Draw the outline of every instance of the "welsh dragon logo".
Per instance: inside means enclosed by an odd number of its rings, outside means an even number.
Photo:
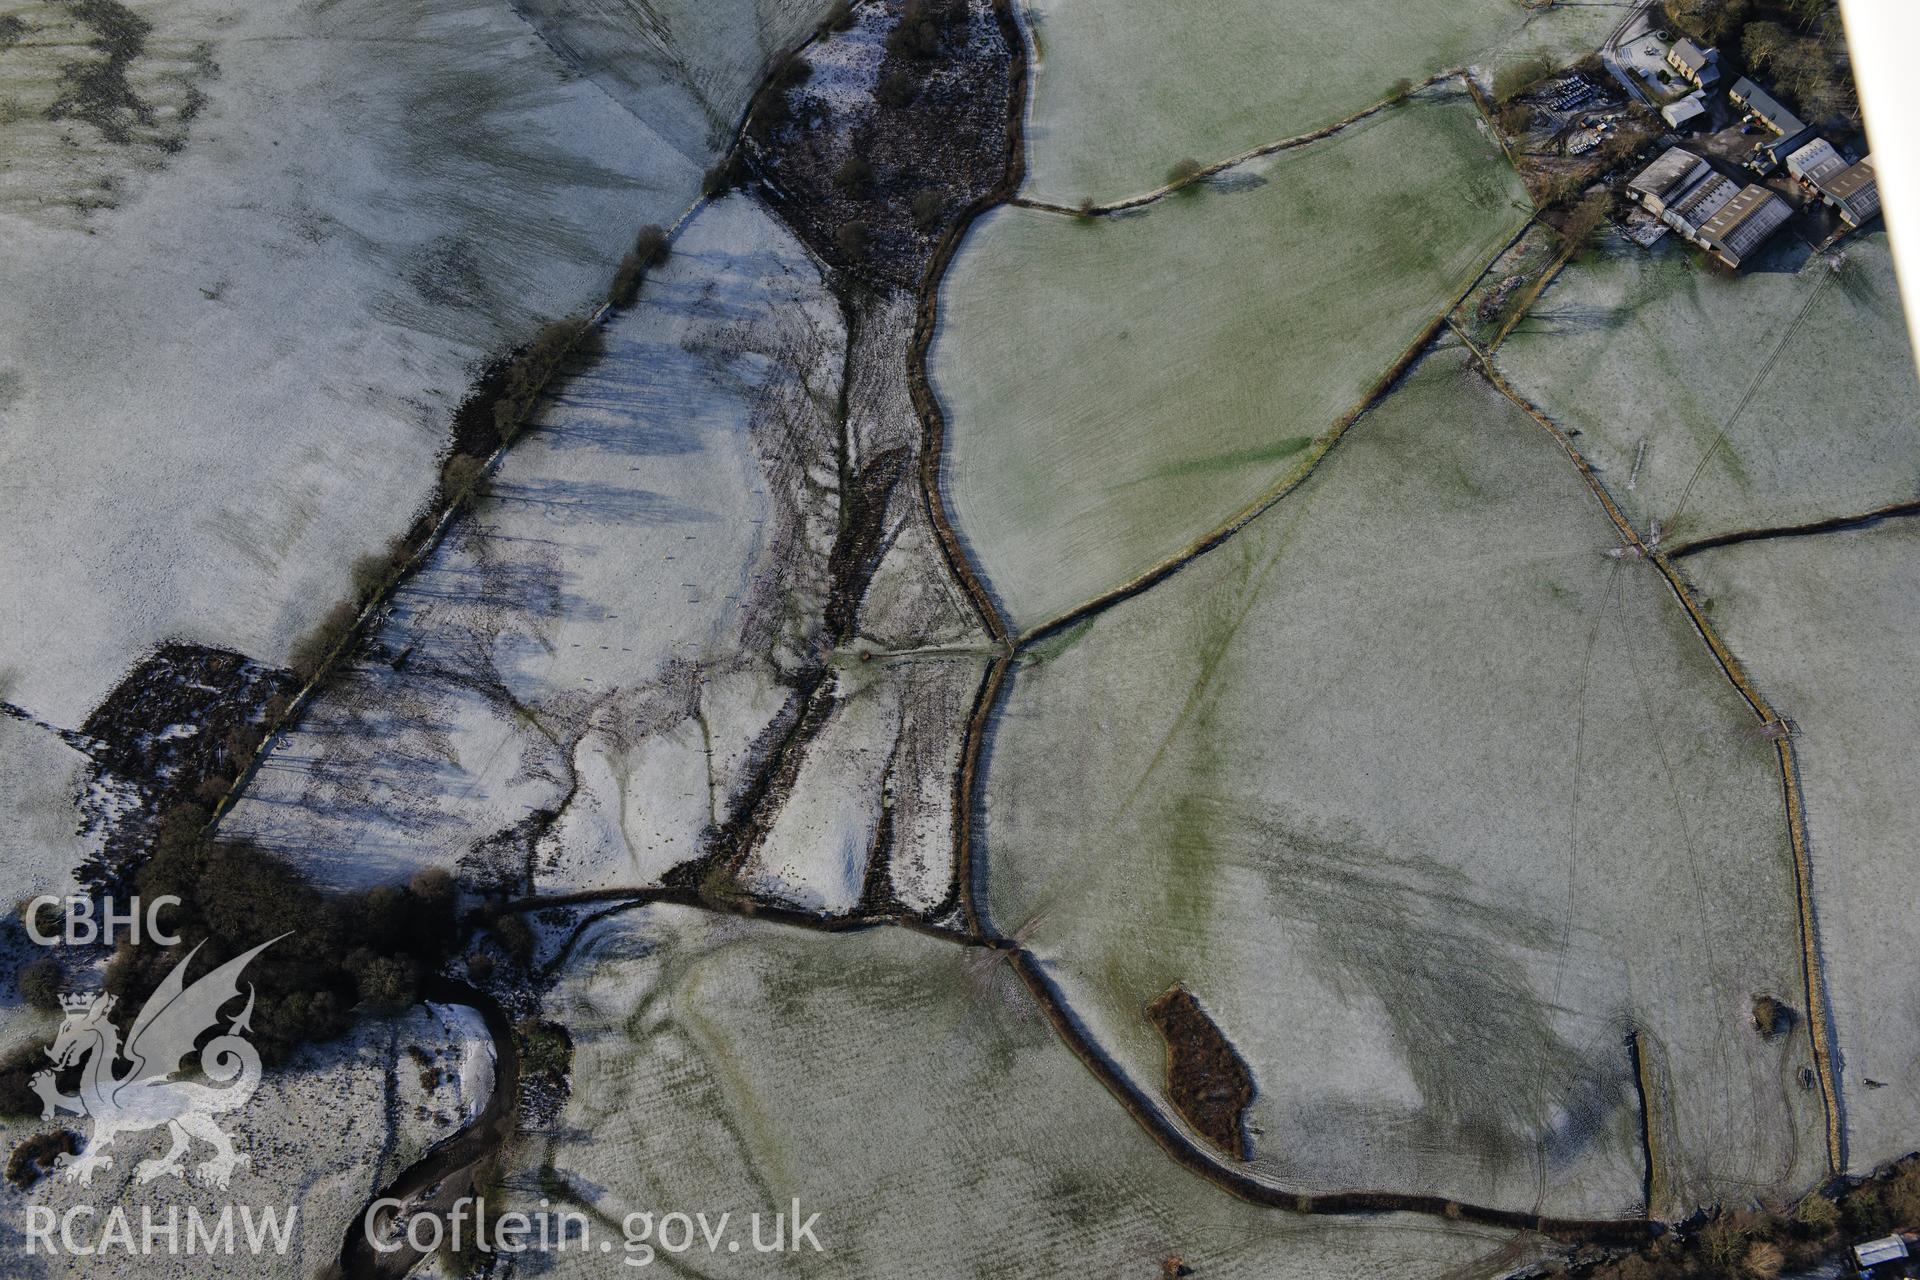
[[[196,1169],[199,1182],[225,1189],[235,1169],[251,1161],[238,1152],[213,1117],[245,1105],[262,1079],[259,1052],[240,1034],[249,1030],[255,995],[249,983],[245,1008],[199,1050],[199,1071],[211,1084],[172,1078],[203,1033],[217,1024],[221,1008],[240,995],[239,974],[275,938],[225,963],[188,986],[184,977],[198,945],[173,969],[141,1009],[122,1046],[118,1029],[109,1019],[116,999],[100,992],[62,996],[65,1019],[48,1053],[56,1068],[39,1072],[30,1082],[44,1103],[44,1120],[64,1111],[92,1119],[93,1129],[82,1152],[62,1156],[55,1161],[66,1179],[88,1185],[97,1169],[111,1168],[114,1159],[105,1152],[119,1134],[167,1127],[172,1144],[164,1155],[140,1161],[134,1172],[141,1184],[166,1175],[183,1177],[183,1161],[196,1137],[214,1150]],[[82,1064],[78,1096],[60,1094],[55,1071]]]

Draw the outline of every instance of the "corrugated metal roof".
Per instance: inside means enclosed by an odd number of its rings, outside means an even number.
[[[1866,1268],[1909,1257],[1908,1250],[1904,1241],[1896,1235],[1854,1245],[1853,1250],[1858,1265]]]
[[[1847,168],[1846,161],[1826,139],[1817,137],[1791,153],[1785,162],[1791,175],[1817,184],[1820,179]]]
[[[1668,124],[1677,129],[1705,115],[1707,111],[1703,91],[1696,91],[1662,108],[1661,114]]]
[[[1705,167],[1704,160],[1676,146],[1657,158],[1631,180],[1628,185],[1629,193],[1640,196],[1663,197],[1693,175],[1696,169]]]
[[[1821,181],[1818,185],[1823,194],[1843,203],[1848,220],[1856,225],[1865,222],[1880,212],[1880,200],[1871,155],[1852,166]]]
[[[1716,173],[1711,175],[1668,206],[1668,215],[1683,222],[1689,231],[1700,231],[1737,198],[1741,189],[1734,181]]]
[[[1868,186],[1877,185],[1871,155],[1835,176],[1825,185],[1829,193],[1842,199]]]
[[[1720,249],[1737,264],[1768,239],[1791,215],[1791,209],[1784,200],[1766,188],[1755,184],[1748,184],[1726,203],[1701,227],[1700,238]]]

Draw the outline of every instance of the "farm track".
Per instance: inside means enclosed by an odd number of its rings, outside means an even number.
[[[1831,270],[1819,277],[1789,324],[1756,367],[1745,389],[1696,465],[1669,520],[1669,525],[1677,525],[1680,517],[1710,462],[1725,441],[1729,431],[1751,402],[1772,371],[1773,367],[1804,323],[1826,288],[1835,277],[1835,272]]]

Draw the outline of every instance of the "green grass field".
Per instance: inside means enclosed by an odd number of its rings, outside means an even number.
[[[1029,165],[1026,194],[1072,205],[1087,197],[1103,202],[1157,187],[1175,162],[1190,157],[1209,163],[1330,124],[1385,98],[1402,77],[1417,82],[1444,70],[1465,66],[1493,71],[1542,51],[1566,62],[1594,49],[1622,15],[1612,6],[1572,5],[1529,13],[1515,0],[1459,0],[1446,4],[1397,4],[1390,0],[1276,6],[1256,0],[1231,0],[1198,8],[1129,2],[1094,5],[1028,0],[1039,55],[1028,128]]]
[[[944,287],[931,371],[949,416],[948,489],[958,528],[1021,627],[1055,616],[1179,553],[1318,455],[1315,440],[1348,411],[1526,220],[1524,194],[1463,95],[1387,112],[1333,138],[1253,164],[1204,189],[1175,196],[1127,216],[1084,221],[1013,207],[994,212],[968,239]]]

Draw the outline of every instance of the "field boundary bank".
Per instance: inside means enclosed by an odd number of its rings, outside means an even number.
[[[1754,686],[1747,673],[1715,629],[1672,562],[1672,554],[1644,541],[1616,504],[1594,470],[1563,430],[1501,375],[1489,357],[1455,325],[1455,332],[1474,354],[1477,367],[1498,391],[1552,436],[1573,463],[1635,557],[1647,559],[1661,575],[1723,673],[1773,739],[1779,763],[1779,778],[1790,840],[1803,989],[1812,1054],[1822,1104],[1829,1175],[1845,1171],[1845,1137],[1842,1105],[1833,1071],[1832,1020],[1824,985],[1816,910],[1811,896],[1812,872],[1797,765],[1787,723]]]
[[[1560,236],[1562,243],[1539,277],[1520,298],[1485,349],[1485,354],[1490,357],[1504,342],[1519,323],[1531,313],[1533,308],[1579,250],[1581,246],[1566,241],[1566,237]]]
[[[1385,1212],[1409,1212],[1578,1240],[1633,1244],[1656,1237],[1659,1224],[1648,1218],[1566,1218],[1498,1208],[1421,1193],[1356,1190],[1293,1193],[1260,1181],[1211,1157],[1155,1107],[1138,1086],[1100,1050],[1071,1014],[1071,1006],[1048,979],[1033,954],[1016,944],[1009,953],[1014,967],[1062,1040],[1173,1161],[1245,1202],[1307,1215],[1347,1216]]]
[[[214,803],[202,831],[211,835],[237,802],[272,749],[278,734],[297,728],[306,706],[338,675],[343,658],[352,653],[367,632],[368,625],[438,548],[470,499],[477,501],[479,488],[514,445],[534,434],[531,409],[526,424],[482,459],[474,486],[443,505],[418,545],[359,610],[339,642],[326,653],[314,675],[290,696],[282,715],[260,725],[262,739],[249,758],[236,769],[232,782]],[[786,53],[771,59],[758,87],[738,115],[727,145],[715,163],[730,165],[742,145],[746,129],[774,84],[773,71],[826,37],[824,29],[818,27]],[[586,314],[580,333],[565,349],[533,396],[536,407],[547,398],[549,389],[571,375],[565,370],[616,307],[603,298]],[[670,248],[701,210],[729,196],[731,189],[714,194],[698,193],[666,231],[664,243]],[[516,14],[544,44],[546,39],[516,9]]]
[[[1862,513],[1830,517],[1797,524],[1729,531],[1675,544],[1665,548],[1664,553],[1670,560],[1704,551],[1751,542],[1804,537],[1872,528],[1887,520],[1920,516],[1920,500],[1891,504]]]
[[[1154,189],[1106,203],[1076,207],[1045,200],[1014,195],[1005,202],[1014,207],[1078,218],[1111,216],[1151,205],[1252,161],[1327,139],[1370,117],[1406,101],[1421,92],[1456,77],[1471,86],[1471,81],[1464,68],[1449,68],[1401,92],[1397,92],[1339,120],[1310,131],[1260,145],[1204,167]]]
[[[1654,1237],[1659,1224],[1644,1217],[1581,1219],[1492,1207],[1430,1194],[1358,1189],[1291,1191],[1261,1182],[1212,1158],[1156,1108],[1146,1094],[1085,1034],[1071,1005],[1044,974],[1039,959],[1019,941],[940,928],[918,917],[832,916],[750,902],[717,905],[687,887],[643,887],[524,897],[504,904],[499,909],[522,912],[605,903],[605,909],[577,921],[559,955],[569,954],[584,929],[616,913],[658,905],[673,905],[827,934],[847,934],[897,927],[964,948],[1006,957],[1067,1048],[1175,1162],[1245,1202],[1305,1215],[1351,1216],[1387,1212],[1411,1212],[1559,1237],[1633,1244]]]
[[[983,576],[976,569],[950,519],[939,482],[947,434],[946,417],[931,386],[927,367],[931,344],[939,324],[939,289],[961,243],[981,216],[1015,198],[1025,170],[1025,116],[1028,102],[1029,46],[1013,0],[992,0],[995,16],[1010,54],[1005,163],[997,183],[970,203],[939,237],[917,289],[915,328],[907,350],[907,380],[910,398],[921,424],[920,476],[923,500],[949,570],[960,583],[994,642],[1010,654],[1013,641],[1004,614]]]
[[[1316,437],[1303,458],[1254,501],[1177,552],[1115,586],[1025,630],[1017,636],[1016,651],[1146,591],[1219,546],[1308,481],[1353,426],[1391,392],[1405,374],[1428,353],[1441,329],[1449,324],[1451,316],[1482,278],[1491,264],[1515,245],[1532,224],[1528,221],[1509,237],[1484,263],[1468,274],[1467,283],[1447,300],[1439,312],[1349,409]]]
[[[1636,1027],[1628,1033],[1626,1042],[1641,1110],[1641,1142],[1643,1161],[1643,1201],[1645,1213],[1650,1219],[1664,1192],[1660,1175],[1661,1161],[1657,1120],[1653,1107],[1653,1099],[1657,1093],[1642,1031]]]
[[[1476,270],[1354,406],[1322,434],[1323,447],[1260,499],[1189,549],[1123,586],[1015,637],[994,595],[974,567],[947,515],[939,482],[946,421],[930,388],[925,361],[938,320],[938,290],[963,238],[982,214],[1003,204],[1019,204],[1018,187],[1023,175],[1031,46],[1015,0],[992,0],[1013,54],[1007,169],[998,188],[976,201],[942,237],[919,288],[918,324],[909,353],[909,387],[923,426],[922,477],[925,498],[949,566],[967,590],[990,633],[1006,650],[988,666],[969,717],[955,780],[955,878],[967,944],[1004,953],[1062,1041],[1174,1162],[1244,1201],[1305,1214],[1343,1215],[1406,1211],[1548,1234],[1637,1242],[1653,1234],[1653,1224],[1643,1218],[1586,1220],[1554,1218],[1411,1193],[1359,1190],[1299,1194],[1269,1186],[1213,1160],[1173,1125],[1085,1036],[1070,1005],[1041,971],[1039,962],[1018,939],[1000,936],[979,902],[987,865],[975,856],[979,833],[973,818],[982,805],[984,747],[1021,651],[1042,637],[1153,585],[1225,540],[1305,481],[1348,428],[1374,406],[1429,349],[1448,318],[1497,257],[1512,247],[1532,223],[1527,220]],[[1314,139],[1303,136],[1253,154],[1270,154]],[[1209,175],[1253,157],[1249,155],[1215,165]],[[1315,134],[1319,138],[1352,124],[1350,119]],[[809,921],[806,928],[845,929],[822,921]],[[1370,108],[1357,119],[1376,113],[1398,97]],[[923,921],[921,931],[953,936]],[[1446,72],[1426,82],[1430,85],[1462,73]]]

